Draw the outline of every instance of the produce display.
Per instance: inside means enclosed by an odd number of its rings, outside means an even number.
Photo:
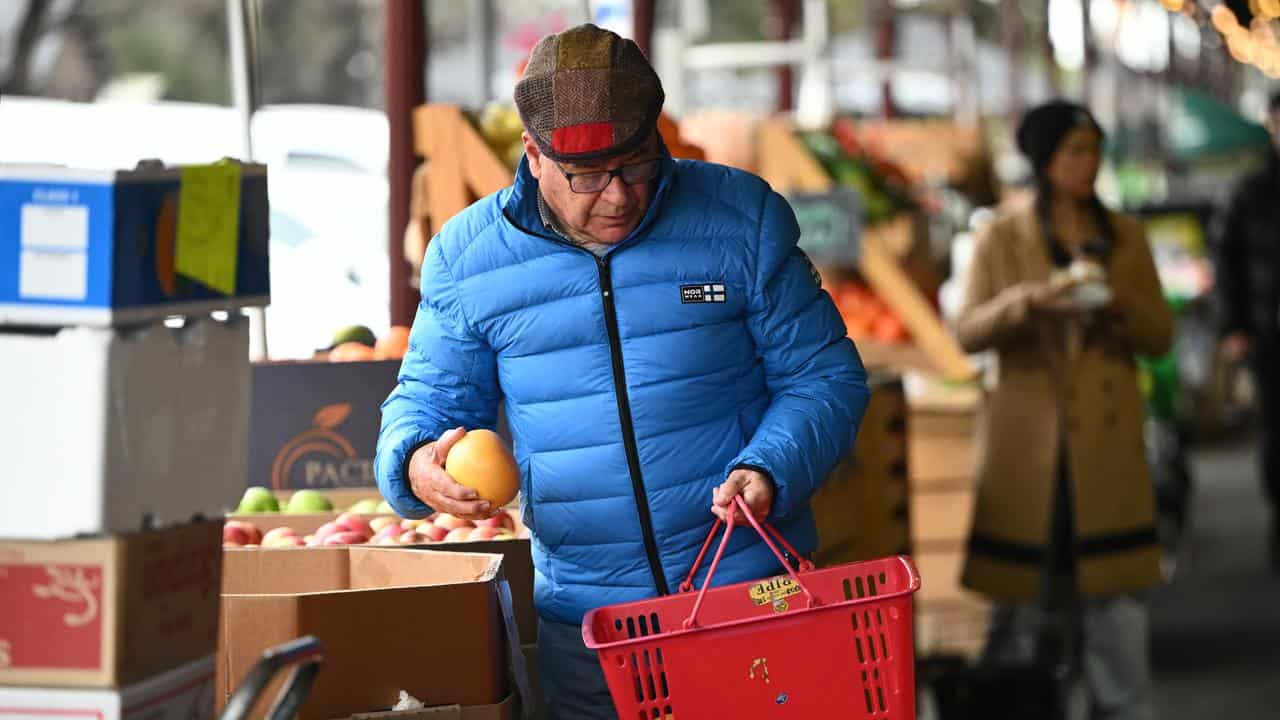
[[[357,325],[344,328],[335,334],[326,358],[331,362],[351,362],[402,359],[407,351],[410,328],[403,326],[392,326],[382,338],[378,338],[368,327]]]
[[[848,336],[856,341],[869,339],[888,344],[905,343],[911,338],[898,315],[864,284],[857,281],[843,281],[835,285],[829,291],[846,325]]]
[[[841,119],[835,122],[829,131],[804,132],[799,135],[803,143],[837,184],[853,189],[861,199],[866,225],[873,225],[890,219],[901,212],[915,209],[919,204],[909,179],[900,169],[878,156],[867,146],[859,142],[852,121]]]
[[[371,544],[376,545],[413,545],[527,538],[529,534],[519,521],[517,510],[503,510],[493,517],[475,522],[444,513],[435,513],[424,519],[405,519],[392,514],[366,515],[354,512],[344,512],[310,532],[304,532],[286,525],[271,527],[264,532],[254,521],[240,517],[233,517],[225,521],[223,528],[223,545],[227,548],[281,548]]]

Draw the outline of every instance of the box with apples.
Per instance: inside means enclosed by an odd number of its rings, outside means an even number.
[[[219,522],[207,521],[165,529],[101,537],[59,541],[0,541],[0,642],[0,685],[10,686],[110,688],[132,685],[167,670],[212,654],[216,650],[223,548],[219,545]]]
[[[508,625],[500,585],[504,573],[501,555],[443,552],[374,546],[331,546],[311,549],[235,549],[225,551],[217,699],[221,707],[266,649],[303,635],[315,635],[327,648],[324,668],[297,715],[301,720],[326,720],[393,707],[401,690],[427,703],[472,706],[500,703],[508,696],[507,668],[513,665],[509,637],[518,642],[516,630]],[[250,717],[262,717],[282,678],[265,691]]]

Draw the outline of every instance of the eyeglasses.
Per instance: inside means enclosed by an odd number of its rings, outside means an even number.
[[[660,159],[654,159],[621,166],[613,170],[572,173],[566,171],[557,163],[553,163],[569,182],[570,189],[576,193],[587,194],[603,191],[611,182],[614,177],[619,177],[626,185],[636,185],[650,181],[657,177],[660,167]]]

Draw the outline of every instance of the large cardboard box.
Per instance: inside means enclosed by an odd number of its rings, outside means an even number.
[[[258,485],[278,489],[375,487],[373,464],[381,416],[380,407],[395,386],[400,365],[398,360],[362,362],[291,362],[255,363],[252,367],[252,401],[247,482],[239,487]]]
[[[248,319],[236,314],[224,322],[208,317],[188,320],[181,328],[158,323],[124,329],[75,327],[52,331],[0,331],[0,393],[6,408],[0,415],[0,437],[5,438],[5,480],[0,486],[0,539],[60,539],[78,535],[125,532],[186,522],[194,515],[219,516],[244,490],[249,399]]]
[[[503,556],[503,573],[511,588],[513,609],[522,643],[534,643],[537,638],[537,616],[533,601],[534,571],[531,554],[531,541],[526,538],[514,539],[439,543],[405,546],[436,551],[494,554]],[[336,519],[341,512],[298,514],[271,513],[234,515],[232,519],[251,523],[263,533],[278,527],[289,527],[304,536],[313,532],[323,525]],[[352,495],[342,495],[343,491],[326,492],[332,498],[337,495],[352,503]],[[516,516],[517,532],[524,532],[524,527]],[[365,514],[364,519],[370,520],[381,515]]]
[[[187,662],[211,655],[216,649],[221,571],[221,522],[209,521],[165,529],[100,538],[54,542],[0,542],[0,685],[119,687],[130,685]]]
[[[0,720],[155,720],[211,720],[214,716],[214,657],[208,656],[121,689],[79,689],[55,687],[0,687]]]
[[[298,712],[301,720],[324,720],[393,707],[402,690],[430,705],[453,704],[468,706],[497,703],[507,695],[506,631],[499,595],[501,556],[368,546],[356,547],[277,549],[236,549],[225,552],[218,671],[218,700],[220,708],[266,649],[305,635],[314,635],[325,645],[325,664],[307,701]],[[276,691],[269,687],[252,715],[261,718]]]
[[[267,305],[269,296],[267,173],[264,165],[243,165],[238,189],[222,186],[235,180],[214,168],[215,177],[194,177],[179,168],[118,171],[76,170],[52,166],[0,165],[0,325],[113,325],[161,319],[166,316]]]

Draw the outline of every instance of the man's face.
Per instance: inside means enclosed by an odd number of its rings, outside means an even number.
[[[531,137],[525,132],[523,140],[531,174],[536,178],[545,201],[574,238],[606,244],[615,244],[625,239],[644,217],[653,193],[653,181],[626,184],[621,177],[613,176],[602,190],[586,193],[575,192],[570,186],[570,180],[564,175],[614,170],[623,166],[654,160],[660,157],[656,135],[635,151],[593,166],[558,165],[550,158],[542,155]]]

